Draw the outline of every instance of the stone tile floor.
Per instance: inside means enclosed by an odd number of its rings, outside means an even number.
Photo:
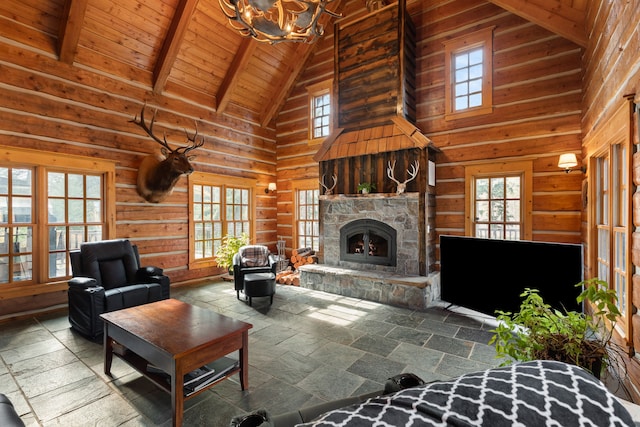
[[[499,365],[493,348],[487,345],[494,325],[490,320],[465,315],[438,307],[416,311],[295,287],[279,285],[272,306],[267,298],[253,298],[253,307],[237,299],[231,283],[217,282],[211,284],[180,287],[172,290],[172,297],[251,323],[249,346],[249,390],[242,392],[236,375],[185,403],[184,426],[227,426],[233,416],[261,408],[275,414],[339,398],[382,389],[387,378],[403,372],[412,372],[426,381],[449,378]],[[88,340],[71,330],[65,311],[0,324],[0,391],[10,397],[27,426],[171,426],[171,398],[119,359],[114,357],[111,379],[103,374],[102,343]]]

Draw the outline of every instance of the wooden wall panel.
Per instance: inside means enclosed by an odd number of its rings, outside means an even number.
[[[185,99],[153,94],[150,87],[145,87],[138,82],[112,79],[95,70],[68,66],[42,51],[0,41],[0,96],[3,100],[0,118],[0,145],[29,148],[94,157],[114,162],[116,167],[116,237],[128,238],[139,245],[143,261],[162,267],[174,283],[198,280],[225,273],[218,268],[188,269],[188,191],[186,178],[180,179],[172,195],[162,204],[149,204],[136,194],[135,185],[138,165],[145,155],[159,152],[159,146],[130,121],[141,109],[145,102],[159,108],[157,130],[167,132],[170,143],[182,144],[185,140],[183,127],[192,133],[197,120],[200,135],[205,138],[205,146],[195,152],[194,167],[198,170],[254,179],[258,184],[256,188],[256,214],[259,218],[256,228],[256,240],[275,248],[276,236],[276,196],[263,194],[267,183],[276,180],[275,132],[251,123],[217,114],[207,107]],[[35,309],[44,306],[37,297],[24,296],[15,307],[23,311],[29,302]]]
[[[622,140],[633,136],[637,151],[638,137],[637,124],[630,126],[629,101],[625,96],[640,103],[640,29],[638,25],[640,18],[640,1],[614,2],[597,0],[588,3],[587,14],[587,30],[590,40],[584,55],[584,88],[582,130],[584,138],[583,156],[587,158],[608,145],[613,139]],[[640,400],[640,365],[637,353],[640,348],[640,316],[637,311],[640,306],[640,280],[637,271],[640,266],[640,236],[635,231],[632,235],[631,259],[633,264],[629,270],[634,272],[631,282],[632,308],[631,322],[626,326],[629,335],[621,341],[630,341],[635,348],[636,356],[625,361],[631,383],[630,389],[636,402]],[[583,218],[582,235],[586,256],[586,274],[595,275],[595,266],[590,265],[589,255],[594,251],[588,244],[595,238],[592,225],[587,222],[591,217],[585,214]],[[640,209],[637,193],[630,195],[634,216],[632,231],[640,225],[637,214]],[[640,182],[636,159],[633,177],[635,186]]]
[[[442,153],[436,156],[437,176],[435,207],[430,213],[435,216],[436,229],[430,237],[435,245],[439,233],[464,234],[464,165],[496,159],[531,160],[534,166],[534,205],[539,208],[533,214],[535,240],[576,243],[580,240],[581,218],[581,174],[576,172],[568,175],[556,167],[558,155],[566,151],[580,152],[581,142],[582,82],[581,47],[483,0],[454,1],[440,0],[429,2],[409,2],[408,9],[416,29],[416,61],[417,125]],[[444,120],[444,40],[459,36],[494,25],[494,113],[483,116],[451,121]],[[306,144],[307,126],[306,85],[322,81],[319,70],[328,68],[313,57],[278,118],[278,189],[283,188],[281,180],[318,177],[317,167],[310,159],[317,149]],[[290,194],[278,191],[278,234],[289,238],[293,207]],[[363,12],[361,2],[353,0],[346,3],[343,15],[351,17]],[[338,191],[349,192],[355,178],[341,177]],[[330,34],[318,49],[328,51]]]

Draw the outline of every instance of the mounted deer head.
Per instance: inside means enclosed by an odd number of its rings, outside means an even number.
[[[395,179],[394,177],[395,159],[392,165],[389,160],[387,170],[387,176],[393,181],[397,184],[396,194],[403,194],[406,189],[406,184],[412,180],[416,177],[419,170],[419,163],[417,160],[411,165],[411,169],[407,170],[409,178],[402,183]]]
[[[187,139],[191,144],[173,149],[168,145],[165,134],[162,139],[153,134],[153,128],[156,117],[156,109],[148,127],[145,121],[144,114],[146,103],[141,110],[140,121],[137,116],[131,121],[141,127],[151,138],[162,146],[161,155],[155,154],[149,155],[143,159],[138,171],[137,186],[137,192],[149,203],[159,203],[171,194],[176,183],[180,177],[191,174],[194,170],[190,162],[195,156],[187,156],[188,153],[204,144],[204,138],[196,142],[198,132],[196,123],[196,133],[191,137],[185,129]]]
[[[324,182],[325,175],[323,173],[322,179],[323,180],[319,181],[321,185],[325,190],[324,194],[327,195],[331,195],[333,194],[333,190],[335,187],[337,183],[337,175],[332,175],[333,183],[333,184],[330,188],[325,185]]]

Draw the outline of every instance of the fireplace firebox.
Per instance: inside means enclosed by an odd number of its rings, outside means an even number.
[[[344,261],[391,266],[396,266],[396,230],[390,226],[377,220],[365,219],[358,219],[345,224],[340,230],[340,259]]]

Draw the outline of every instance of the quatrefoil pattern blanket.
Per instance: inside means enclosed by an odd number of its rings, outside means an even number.
[[[602,383],[584,370],[573,365],[552,361],[532,361],[463,375],[453,380],[429,383],[425,385],[370,399],[362,403],[326,413],[316,420],[303,426],[394,426],[474,426],[499,427],[503,426],[538,427],[544,426],[573,427],[591,426],[600,427],[635,426],[631,416],[618,400],[608,391]]]

